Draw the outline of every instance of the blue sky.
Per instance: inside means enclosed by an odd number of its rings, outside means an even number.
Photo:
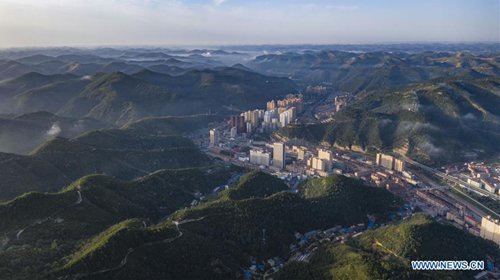
[[[318,0],[314,1],[294,0],[112,0],[0,0],[0,47],[25,46],[52,46],[56,45],[77,46],[116,45],[213,45],[236,44],[314,44],[416,42],[455,42],[500,41],[499,0]]]

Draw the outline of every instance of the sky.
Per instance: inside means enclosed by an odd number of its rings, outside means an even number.
[[[255,44],[350,44],[373,43],[430,42],[500,42],[499,0],[287,0],[73,0],[0,0],[0,47],[65,46],[194,46]]]

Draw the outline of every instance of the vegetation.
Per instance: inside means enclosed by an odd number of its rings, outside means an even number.
[[[410,264],[410,260],[482,260],[486,262],[488,257],[498,261],[500,257],[500,251],[495,244],[464,232],[452,226],[440,224],[423,215],[416,215],[409,219],[393,225],[366,232],[362,235],[351,240],[346,244],[330,244],[322,246],[307,264],[292,263],[282,270],[277,279],[423,279],[469,279],[475,272],[423,272],[413,271]],[[312,274],[314,278],[310,278]]]
[[[104,174],[126,180],[130,180],[150,173],[156,170],[206,166],[211,164],[210,159],[200,151],[189,139],[182,136],[176,136],[182,132],[166,128],[172,126],[172,121],[168,120],[164,123],[161,119],[156,122],[158,126],[163,125],[164,130],[162,134],[152,134],[144,133],[137,127],[142,122],[120,129],[107,129],[91,131],[72,139],[58,137],[48,141],[36,149],[28,156],[19,156],[11,154],[0,154],[0,176],[2,176],[0,199],[9,199],[28,191],[57,191],[81,177],[91,174]],[[201,121],[196,117],[186,117],[182,122],[186,124],[193,123],[193,127],[185,127],[183,131],[194,130]],[[148,119],[143,122],[151,123]]]
[[[19,197],[14,200],[0,204],[0,235],[6,239],[0,239],[0,279],[26,279],[44,275],[61,266],[79,266],[84,259],[102,257],[107,260],[101,264],[118,265],[129,247],[134,247],[150,240],[156,240],[178,234],[173,224],[159,230],[155,229],[150,232],[143,232],[145,226],[154,223],[180,208],[187,207],[195,197],[196,192],[208,193],[215,187],[222,184],[241,171],[231,167],[214,166],[214,167],[159,171],[134,181],[125,182],[101,175],[88,176],[76,181],[61,192],[52,194],[31,193]],[[115,253],[100,255],[102,247]],[[20,264],[27,269],[12,269]],[[131,239],[130,243],[121,243]],[[83,248],[72,254],[79,247]],[[93,263],[91,269],[98,264]]]
[[[280,180],[259,172],[252,172],[242,177],[236,186],[222,195],[220,199],[208,202],[195,207],[178,210],[169,220],[136,233],[123,232],[127,237],[120,234],[102,239],[95,240],[79,249],[74,256],[85,256],[67,262],[65,268],[55,275],[63,275],[100,270],[115,266],[120,262],[116,259],[111,262],[106,257],[111,247],[98,245],[104,243],[123,248],[135,243],[134,252],[129,255],[128,263],[121,269],[100,275],[103,279],[133,279],[142,275],[170,279],[196,279],[201,276],[205,279],[234,279],[240,274],[239,267],[248,264],[250,255],[261,259],[272,256],[286,256],[289,252],[288,245],[294,240],[293,233],[297,231],[304,232],[314,229],[330,227],[339,224],[349,225],[367,220],[366,214],[373,214],[381,220],[386,220],[386,213],[399,208],[399,202],[388,192],[380,189],[381,193],[373,199],[378,201],[352,210],[335,206],[344,203],[345,193],[352,194],[352,205],[363,204],[364,194],[375,188],[364,186],[361,182],[340,176],[324,180],[324,184],[337,191],[326,191],[314,197],[281,191],[284,187]],[[178,228],[183,233],[176,238],[170,233],[174,225],[173,221],[180,221]],[[138,234],[145,241],[134,243]],[[85,254],[88,248],[93,248],[93,255]],[[305,185],[306,190],[315,186]],[[328,211],[333,207],[337,212]],[[323,211],[328,214],[320,215]]]
[[[335,115],[332,123],[299,126],[282,130],[282,134],[290,138],[303,138],[316,142],[325,142],[347,148],[357,146],[367,150],[372,149],[402,153],[424,164],[435,165],[451,162],[490,157],[500,152],[498,144],[500,140],[500,117],[499,96],[495,88],[500,81],[496,78],[475,79],[457,78],[414,85],[401,89],[360,94],[355,102],[343,111]]]

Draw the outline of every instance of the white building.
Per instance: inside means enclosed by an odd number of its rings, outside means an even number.
[[[490,240],[494,242],[498,245],[500,246],[500,224],[499,220],[497,220],[493,219],[489,216],[482,218],[480,233],[480,236],[485,239]]]
[[[250,150],[250,163],[251,163],[259,165],[269,166],[270,164],[270,153],[265,152],[260,150],[259,150],[254,149]]]
[[[237,135],[237,127],[232,127],[230,131],[230,136],[231,138],[235,138]]]
[[[276,142],[273,146],[273,166],[282,169],[285,167],[285,160],[286,158],[285,145],[284,143]]]
[[[210,146],[214,147],[217,146],[218,146],[220,139],[220,134],[219,130],[215,128],[210,130]]]

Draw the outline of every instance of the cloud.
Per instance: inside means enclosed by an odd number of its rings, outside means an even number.
[[[60,134],[62,130],[59,125],[58,123],[54,123],[51,127],[46,133],[46,135],[50,137],[59,135]]]

